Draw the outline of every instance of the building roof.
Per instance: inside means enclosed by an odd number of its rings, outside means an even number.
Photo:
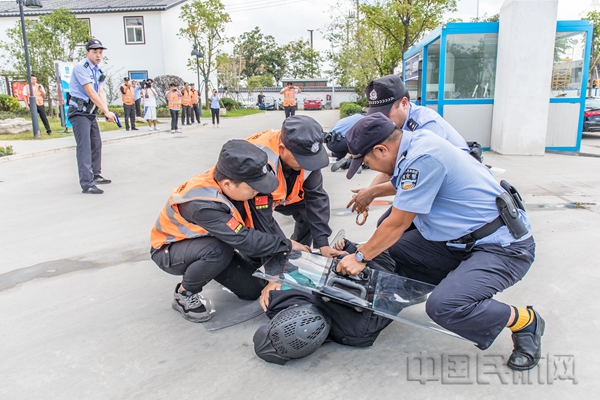
[[[184,2],[188,0],[129,0],[125,2],[121,0],[41,0],[44,8],[32,9],[24,7],[24,14],[28,16],[35,16],[47,14],[58,8],[67,8],[74,14],[111,13],[137,12],[144,11],[161,11],[166,10]],[[15,0],[9,1],[0,1],[0,17],[16,17],[20,15],[19,11],[19,7]]]

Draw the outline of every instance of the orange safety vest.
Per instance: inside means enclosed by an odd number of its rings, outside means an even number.
[[[189,90],[185,90],[183,91],[182,92],[182,102],[181,102],[183,106],[190,106],[191,104],[191,95]]]
[[[36,84],[35,89],[33,95],[34,95],[36,99],[36,103],[39,107],[44,105],[44,94],[41,88],[41,84]],[[29,85],[24,85],[26,86],[28,95],[30,93],[29,89]]]
[[[197,90],[191,90],[191,104],[194,105],[199,104],[199,95]]]
[[[294,106],[296,105],[296,101],[295,96],[296,96],[295,89],[287,89],[286,87],[286,89],[283,94],[284,94],[283,105],[286,106]]]
[[[281,141],[281,131],[267,130],[255,134],[245,139],[263,150],[268,155],[268,161],[271,165],[274,171],[277,171],[277,176],[279,184],[276,190],[272,192],[273,201],[276,207],[280,205],[284,206],[296,203],[302,201],[304,197],[303,183],[312,171],[301,169],[289,195],[287,195],[287,187],[282,164],[279,158],[279,145]]]
[[[126,93],[122,93],[122,103],[125,105],[132,105],[135,103],[134,96],[134,92],[132,87],[128,88],[124,86],[122,86]]]
[[[181,95],[177,92],[174,92],[171,91],[167,92],[166,97],[168,101],[168,108],[171,109],[180,109],[182,103],[181,99]]]
[[[239,212],[227,197],[223,194],[214,178],[215,166],[207,171],[194,177],[174,190],[161,212],[151,232],[151,245],[155,250],[166,244],[197,237],[210,236],[209,232],[200,226],[191,223],[185,220],[179,212],[178,205],[184,203],[197,200],[222,203],[229,207],[232,218],[227,224],[232,230],[237,232],[243,226],[249,228],[254,227],[248,201],[243,202],[246,213],[246,220],[244,221]]]

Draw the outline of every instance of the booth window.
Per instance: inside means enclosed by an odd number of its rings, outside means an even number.
[[[498,34],[454,34],[447,36],[446,67],[445,74],[444,99],[471,99],[494,98]]]
[[[554,57],[551,86],[551,97],[555,98],[558,97],[577,98],[581,96],[583,73],[584,56],[586,41],[586,32],[557,32],[556,37],[554,51]]]
[[[427,49],[427,62],[426,85],[426,100],[438,100],[439,76],[440,52],[440,41],[439,39],[429,45]]]
[[[143,17],[124,17],[125,30],[125,34],[126,44],[145,44],[144,25]]]
[[[411,100],[415,101],[419,97],[421,97],[420,88],[421,84],[422,72],[422,53],[421,51],[404,61],[405,79],[404,84],[410,96]]]

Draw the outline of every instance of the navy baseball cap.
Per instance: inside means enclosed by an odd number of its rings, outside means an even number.
[[[358,169],[363,163],[364,156],[372,151],[373,147],[383,142],[397,129],[396,125],[381,112],[377,112],[366,116],[358,121],[346,134],[346,138],[349,151],[352,156],[351,166],[348,169],[346,177],[350,179],[354,176]]]
[[[91,39],[86,45],[86,51],[92,49],[107,49],[107,48],[103,46],[102,42],[97,39]]]
[[[281,131],[281,140],[285,147],[291,152],[301,168],[310,171],[316,171],[326,167],[329,163],[329,158],[326,150],[323,144],[324,140],[324,133],[320,124],[311,117],[303,115],[296,115],[287,118],[284,120]]]
[[[387,116],[389,113],[393,104],[404,97],[409,97],[408,93],[399,76],[395,75],[387,75],[370,82],[365,91],[365,94],[369,102],[369,107],[366,115],[380,112]]]
[[[254,145],[244,140],[231,140],[223,145],[215,168],[231,179],[247,183],[250,186],[261,193],[270,193],[276,189],[280,183],[267,163],[268,159],[266,153]]]

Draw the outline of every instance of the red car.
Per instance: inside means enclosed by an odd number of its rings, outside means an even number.
[[[304,100],[304,109],[307,110],[321,110],[322,108],[322,100],[320,99],[308,99],[308,98]]]

